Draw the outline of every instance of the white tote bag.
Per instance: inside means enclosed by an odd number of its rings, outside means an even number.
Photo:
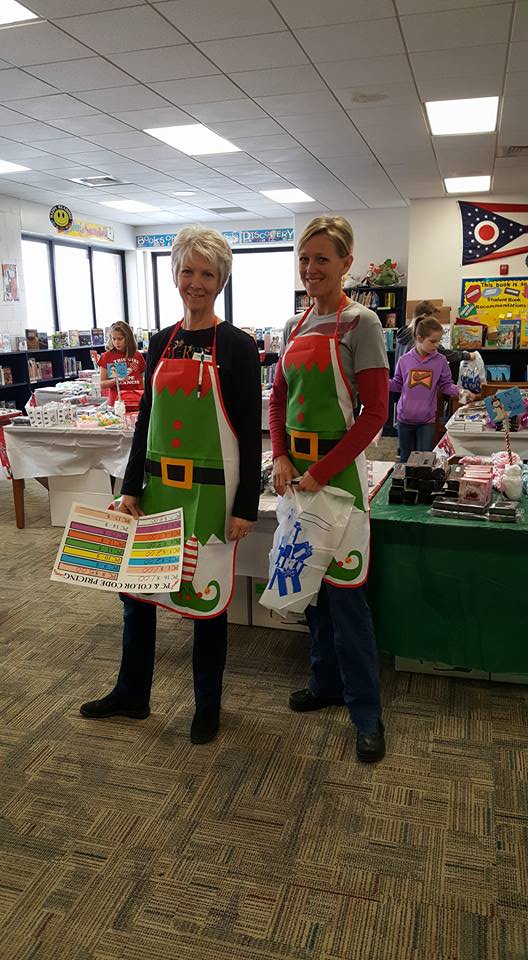
[[[269,575],[268,583],[259,601],[263,606],[283,613],[287,611],[299,613],[304,611],[319,590],[324,575],[343,537],[355,498],[345,491],[327,486],[315,493],[297,491],[294,484],[283,497],[279,497],[277,508],[278,525],[270,554]]]

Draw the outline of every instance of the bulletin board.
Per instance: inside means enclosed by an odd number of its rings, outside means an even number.
[[[509,313],[522,317],[528,314],[528,277],[504,277],[462,279],[461,305],[472,304],[478,312],[478,320],[486,325],[497,326],[499,316]]]

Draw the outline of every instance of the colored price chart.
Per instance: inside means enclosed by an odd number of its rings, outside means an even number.
[[[73,504],[50,579],[108,590],[152,593],[176,590],[181,580],[183,531],[183,513],[180,509],[143,517],[136,521],[129,515],[77,504]]]

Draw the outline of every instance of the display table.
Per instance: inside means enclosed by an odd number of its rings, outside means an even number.
[[[454,454],[458,456],[473,455],[489,456],[494,453],[505,449],[504,432],[490,430],[476,431],[456,430],[453,417],[446,423],[446,432],[454,450]],[[528,459],[528,429],[509,433],[512,450],[518,454],[521,459]]]
[[[476,668],[491,673],[528,673],[528,646],[526,642],[526,625],[528,618],[528,595],[524,578],[528,545],[528,521],[525,498],[525,517],[522,523],[508,524],[476,520],[456,520],[431,516],[429,506],[410,506],[387,504],[390,483],[386,482],[371,502],[372,550],[368,592],[380,649],[404,657],[438,662],[464,668]]]
[[[24,528],[24,480],[30,478],[50,478],[50,503],[52,507],[53,478],[61,478],[62,483],[55,484],[57,494],[64,492],[64,476],[72,478],[67,490],[73,494],[77,489],[83,502],[90,502],[89,494],[93,492],[96,497],[94,504],[102,505],[100,501],[108,499],[109,475],[123,478],[130,451],[134,430],[125,428],[80,428],[62,425],[48,428],[36,427],[6,427],[4,431],[7,454],[11,465],[16,524],[20,528]],[[97,488],[92,491],[86,489],[86,474]],[[104,483],[103,478],[107,478],[106,490],[100,488]]]

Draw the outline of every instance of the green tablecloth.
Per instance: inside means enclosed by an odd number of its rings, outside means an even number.
[[[524,497],[524,523],[510,524],[473,520],[454,520],[431,516],[429,507],[388,504],[389,478],[371,503],[372,558],[369,579],[369,597],[380,649],[405,657],[442,662],[453,666],[470,667],[498,673],[528,673],[528,584],[525,578],[528,566],[528,513]]]

